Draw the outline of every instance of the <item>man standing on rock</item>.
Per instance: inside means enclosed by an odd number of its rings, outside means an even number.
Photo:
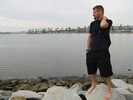
[[[96,87],[97,83],[96,77],[97,69],[99,68],[101,78],[102,77],[104,77],[107,83],[107,88],[105,96],[105,100],[109,100],[111,96],[111,76],[113,75],[112,68],[111,64],[110,57],[109,47],[111,43],[109,33],[110,33],[110,29],[112,25],[112,21],[105,16],[104,15],[104,10],[103,6],[99,5],[98,5],[93,8],[93,14],[95,21],[91,22],[90,27],[89,33],[90,33],[88,37],[87,43],[87,47],[86,52],[87,50],[86,57],[86,62],[88,74],[91,75],[92,84],[90,88],[89,88],[87,92],[90,94],[95,87]]]

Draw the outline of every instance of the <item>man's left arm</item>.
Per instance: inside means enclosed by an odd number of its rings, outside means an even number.
[[[109,24],[108,26],[107,17],[105,16],[103,16],[103,18],[100,24],[100,27],[103,28],[108,28]]]

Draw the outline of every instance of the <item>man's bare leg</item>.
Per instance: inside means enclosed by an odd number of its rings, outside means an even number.
[[[111,77],[107,77],[109,78],[106,78],[107,88],[105,96],[105,100],[109,100],[111,96]]]
[[[96,74],[92,74],[91,79],[92,83],[91,87],[86,91],[90,94],[92,91],[96,86],[97,85]]]

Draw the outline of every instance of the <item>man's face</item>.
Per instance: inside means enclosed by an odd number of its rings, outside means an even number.
[[[93,11],[93,15],[95,20],[99,18],[101,16],[101,12],[99,11],[96,10],[98,9],[94,9]]]

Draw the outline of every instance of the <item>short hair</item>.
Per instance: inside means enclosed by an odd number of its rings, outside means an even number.
[[[104,13],[104,9],[102,5],[97,5],[94,7],[93,8],[94,11],[96,9],[98,11],[102,11],[103,15]]]

